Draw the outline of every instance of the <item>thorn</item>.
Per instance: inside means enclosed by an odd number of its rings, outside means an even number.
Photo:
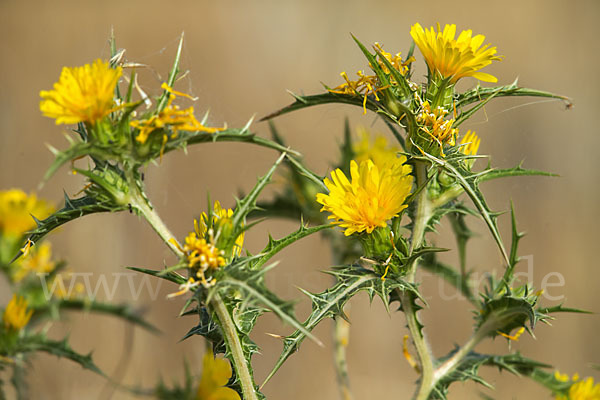
[[[244,126],[240,132],[240,134],[242,134],[246,133],[253,122],[256,116],[256,114],[254,114],[248,121],[245,126]]]
[[[265,334],[271,337],[278,339],[284,340],[285,338],[285,336],[280,335],[267,332],[265,332]]]

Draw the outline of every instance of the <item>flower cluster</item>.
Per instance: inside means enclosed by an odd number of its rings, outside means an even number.
[[[234,210],[222,208],[221,203],[216,200],[210,218],[204,211],[198,220],[194,220],[194,231],[189,233],[180,249],[184,253],[187,266],[191,272],[187,282],[181,285],[178,292],[169,295],[169,297],[179,296],[198,286],[209,287],[216,283],[216,278],[212,276],[213,272],[226,265],[228,260],[240,254],[244,239],[244,233],[239,234],[233,241],[233,245],[229,245],[229,239],[233,232],[232,218]],[[180,246],[173,240],[174,245]]]
[[[369,95],[374,95],[376,102],[380,100],[377,93],[388,88],[388,86],[381,83],[376,75],[366,75],[361,69],[357,73],[358,79],[354,81],[350,80],[345,71],[340,74],[346,82],[332,89],[327,90],[332,93],[351,95],[358,95],[363,96],[363,111],[366,115],[366,102]],[[408,66],[414,59],[413,57],[403,61],[400,52],[393,56],[388,52],[384,51],[382,47],[379,43],[375,43],[374,47],[401,75],[405,75],[408,70]],[[378,67],[382,69],[386,74],[392,73],[382,60],[378,60]]]
[[[446,144],[451,146],[455,145],[458,132],[458,128],[453,128],[454,119],[445,119],[449,112],[441,106],[436,107],[432,111],[430,102],[426,101],[422,103],[420,111],[417,116],[417,120],[420,130],[426,133],[434,142],[438,144],[442,156],[444,156],[443,147]]]
[[[163,143],[168,140],[167,129],[170,131],[170,138],[177,138],[179,131],[196,131],[210,133],[214,133],[226,129],[226,127],[222,128],[206,127],[195,118],[193,105],[186,109],[180,109],[179,106],[172,104],[178,95],[192,99],[191,96],[174,90],[165,83],[163,83],[162,88],[169,93],[166,107],[157,114],[143,120],[134,120],[130,122],[130,126],[139,131],[136,137],[137,142],[144,144],[152,133],[156,131],[162,132]]]

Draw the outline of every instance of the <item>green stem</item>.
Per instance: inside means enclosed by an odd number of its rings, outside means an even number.
[[[218,293],[216,293],[211,300],[210,304],[217,316],[233,359],[233,367],[241,383],[243,398],[245,400],[259,400],[253,383],[252,377],[244,356],[242,346],[234,323],[226,307]],[[177,257],[182,258],[185,254],[180,250],[181,246],[177,242],[173,235],[153,208],[134,178],[133,173],[129,173],[127,177],[131,187],[130,198],[130,203],[146,220]]]
[[[433,209],[438,208],[446,204],[457,197],[464,192],[463,188],[460,185],[456,185],[446,191],[441,195],[437,198],[430,202]]]
[[[259,400],[253,382],[252,376],[248,368],[236,327],[228,311],[219,294],[217,292],[212,298],[210,305],[215,312],[220,323],[224,336],[226,342],[231,353],[234,367],[237,376],[240,381],[244,400]]]
[[[423,333],[416,314],[417,310],[414,307],[414,295],[407,291],[400,293],[401,298],[401,302],[413,343],[416,348],[421,367],[422,374],[419,388],[415,398],[418,400],[423,400],[427,399],[432,388],[433,376],[433,360],[432,355]],[[427,224],[431,216],[432,209],[428,195],[427,188],[423,188],[417,199],[417,208],[413,228],[412,239],[409,250],[410,254],[422,244]],[[417,162],[415,167],[416,171],[416,182],[418,187],[424,184],[427,180],[427,164],[422,162]],[[414,283],[418,261],[416,260],[409,266],[407,278],[409,282]]]
[[[160,217],[153,208],[149,201],[133,179],[128,179],[131,191],[130,196],[130,205],[139,212],[177,257],[181,259],[184,255],[175,237],[164,223]]]
[[[342,318],[337,318],[334,323],[334,359],[338,386],[340,391],[341,400],[352,400],[353,396],[350,387],[350,381],[348,373],[346,353],[349,337],[349,323]],[[348,309],[349,305],[344,308]]]

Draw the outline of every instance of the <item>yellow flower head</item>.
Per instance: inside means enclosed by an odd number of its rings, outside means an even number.
[[[361,139],[353,144],[353,150],[356,162],[360,164],[363,161],[370,159],[379,169],[383,169],[386,165],[394,162],[397,158],[397,153],[402,150],[398,145],[390,145],[384,135],[373,135],[366,129],[362,127],[358,127],[358,132]]]
[[[379,97],[376,93],[386,88],[384,87],[379,87],[377,77],[373,75],[365,75],[362,70],[357,72],[358,79],[355,81],[350,80],[345,71],[340,74],[345,81],[346,82],[328,91],[332,93],[351,95],[359,95],[363,96],[363,113],[366,114],[366,102],[369,94],[373,94],[376,100],[379,101]]]
[[[576,373],[571,380],[573,382],[568,391],[568,394],[564,395],[558,395],[555,400],[600,400],[600,384],[594,384],[593,378],[589,377],[583,380],[579,380],[579,377]],[[569,382],[569,377],[565,374],[561,374],[556,370],[555,375],[556,379],[563,382]]]
[[[191,98],[189,95],[175,91],[164,82],[161,87],[169,93],[169,99],[165,108],[158,114],[144,120],[134,120],[130,122],[130,126],[138,130],[139,132],[135,139],[143,145],[153,131],[169,128],[171,131],[171,138],[177,137],[179,131],[198,131],[210,133],[214,133],[225,129],[226,128],[218,128],[206,127],[197,120],[194,115],[194,108],[190,107],[184,110],[180,109],[178,105],[173,105],[172,103],[176,96],[181,96]],[[165,143],[168,137],[163,131],[163,140]]]
[[[4,311],[3,318],[4,324],[7,329],[19,331],[28,323],[32,315],[33,310],[27,310],[27,301],[22,297],[14,294],[11,300],[6,307]]]
[[[196,400],[240,400],[239,395],[233,390],[224,386],[228,381],[232,373],[230,364],[227,360],[215,358],[210,350],[204,356],[202,374],[197,393]]]
[[[417,121],[420,125],[420,129],[424,132],[439,145],[443,157],[443,144],[455,145],[456,137],[458,133],[458,129],[452,127],[454,123],[454,119],[446,119],[448,111],[440,107],[432,110],[428,101],[426,101],[421,104],[421,109],[417,116]]]
[[[34,247],[34,251],[30,253],[23,259],[15,261],[14,266],[15,264],[16,269],[13,275],[13,279],[16,283],[22,281],[25,277],[31,273],[37,274],[38,273],[47,274],[54,270],[55,266],[55,262],[52,259],[51,245],[48,243],[43,243],[40,245]]]
[[[93,124],[104,118],[113,110],[114,100],[114,91],[122,72],[121,67],[111,68],[108,62],[98,59],[94,63],[72,68],[64,67],[62,71],[58,82],[54,84],[54,89],[49,91],[41,91],[40,95],[43,99],[40,104],[40,109],[45,116],[57,119],[55,124],[75,124],[81,122]]]
[[[234,213],[232,209],[226,209],[222,207],[219,201],[215,201],[212,214],[212,224],[209,224],[208,215],[204,212],[202,212],[199,221],[194,220],[195,229],[198,237],[205,237],[210,236],[208,230],[209,225],[213,227],[213,232],[217,237],[229,234],[233,228],[233,222],[232,218]],[[240,256],[244,241],[244,233],[241,233],[236,239],[233,251],[233,255]]]
[[[417,23],[411,27],[411,35],[426,61],[431,74],[439,75],[444,78],[450,78],[450,82],[454,83],[461,78],[470,76],[486,82],[497,82],[497,78],[489,74],[477,71],[495,61],[499,61],[502,57],[495,56],[497,47],[489,47],[489,44],[480,47],[485,39],[483,35],[472,36],[472,30],[462,31],[456,40],[456,25],[445,25],[442,32],[439,23],[436,32],[433,27],[429,29],[424,29]]]
[[[327,211],[332,214],[328,218],[338,222],[341,227],[346,228],[344,234],[348,236],[356,232],[364,232],[371,233],[376,227],[385,227],[388,221],[408,206],[403,203],[412,190],[413,178],[410,174],[412,169],[409,165],[404,165],[406,157],[399,157],[385,168],[381,169],[370,160],[362,161],[359,165],[353,160],[350,165],[351,182],[339,168],[331,173],[332,181],[327,178],[323,181],[329,190],[329,194],[317,193],[317,202],[323,205],[321,211]]]
[[[28,231],[36,227],[35,221],[32,217],[32,215],[39,219],[43,219],[50,215],[54,210],[52,206],[44,200],[38,198],[33,194],[28,195],[21,190],[17,189],[10,189],[12,190],[0,191],[0,235],[19,238]]]

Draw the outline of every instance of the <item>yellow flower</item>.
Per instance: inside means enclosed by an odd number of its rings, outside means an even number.
[[[215,201],[214,204],[212,216],[212,224],[208,224],[208,217],[206,213],[202,211],[199,221],[194,220],[195,229],[198,237],[206,237],[208,233],[208,226],[211,225],[217,238],[224,234],[228,234],[233,228],[233,222],[232,218],[234,213],[232,209],[226,209],[222,207],[219,201]],[[244,241],[244,233],[242,233],[235,239],[235,246],[233,250],[233,255],[240,256]]]
[[[55,266],[55,262],[52,261],[51,245],[48,243],[44,243],[34,248],[34,251],[29,254],[24,259],[15,261],[16,270],[13,275],[14,282],[20,282],[30,273],[38,273],[47,274],[54,270]]]
[[[226,360],[222,359],[218,359],[213,356],[212,352],[208,351],[204,356],[203,361],[203,367],[202,374],[197,393],[196,400],[240,400],[239,395],[233,390],[224,386],[228,381],[232,373],[230,363]]]
[[[419,48],[428,66],[430,73],[446,78],[450,78],[450,82],[454,83],[461,78],[470,76],[486,82],[497,82],[497,78],[489,74],[477,71],[493,62],[502,59],[496,55],[496,47],[492,47],[488,44],[481,47],[486,36],[480,35],[472,36],[472,30],[462,31],[456,40],[456,25],[445,25],[443,32],[438,24],[436,33],[433,27],[424,30],[418,22],[411,27],[411,35]]]
[[[382,135],[373,135],[366,129],[362,127],[358,127],[358,132],[361,139],[353,144],[353,150],[356,162],[360,164],[363,161],[370,159],[379,169],[383,169],[385,165],[395,162],[397,158],[397,153],[402,149],[396,145],[389,145],[387,139]]]
[[[175,91],[163,82],[162,88],[169,92],[169,99],[165,108],[157,115],[152,115],[149,119],[141,120],[134,120],[130,122],[130,126],[138,130],[139,132],[135,140],[144,145],[151,133],[157,130],[169,128],[171,131],[171,138],[177,137],[179,131],[198,131],[210,133],[214,133],[225,129],[226,128],[218,128],[206,127],[197,120],[194,115],[194,108],[190,107],[184,110],[180,109],[177,105],[171,105],[177,95],[190,98],[190,96],[180,92]],[[163,133],[163,142],[167,142],[168,136]]]
[[[556,400],[600,400],[600,384],[594,384],[593,378],[589,377],[583,380],[579,380],[579,376],[576,373],[571,380],[573,382],[568,391],[568,394],[556,396]],[[569,377],[565,374],[560,374],[557,370],[554,377],[561,382],[569,382]]]
[[[455,145],[456,137],[458,133],[458,129],[452,127],[454,123],[455,119],[446,119],[448,111],[441,107],[431,110],[431,106],[427,100],[421,104],[421,109],[417,116],[417,121],[420,125],[420,129],[426,133],[439,145],[441,151],[441,155],[444,156],[443,149],[443,144]]]
[[[21,190],[17,189],[10,189],[12,190],[0,191],[0,235],[19,238],[28,231],[36,227],[35,221],[32,217],[32,215],[39,219],[43,219],[50,215],[54,210],[52,206],[44,200],[38,198],[33,194],[28,195]]]
[[[17,331],[23,328],[29,321],[32,315],[33,310],[27,310],[27,301],[23,297],[13,294],[13,297],[4,310],[3,319],[5,327],[10,330],[15,330]]]
[[[410,174],[411,167],[403,164],[407,159],[403,156],[398,158],[391,164],[381,170],[370,160],[362,161],[359,166],[353,159],[350,166],[351,176],[351,182],[339,168],[331,173],[332,181],[327,178],[323,181],[329,190],[329,194],[317,193],[317,202],[323,205],[321,211],[327,211],[333,214],[327,218],[337,221],[341,227],[346,228],[344,234],[348,236],[356,232],[364,232],[371,233],[376,227],[385,227],[388,221],[408,206],[403,203],[412,190],[413,178]]]
[[[62,71],[58,82],[54,84],[54,89],[49,91],[41,91],[40,95],[43,99],[40,104],[40,109],[45,116],[57,119],[55,124],[75,124],[81,122],[93,124],[107,116],[113,109],[114,102],[113,97],[115,88],[122,73],[121,67],[111,68],[108,62],[98,59],[92,64],[72,68],[64,67]]]
[[[355,81],[350,80],[345,71],[340,74],[345,81],[346,82],[328,91],[332,93],[352,95],[359,95],[363,96],[363,114],[366,114],[366,102],[369,94],[373,94],[377,102],[380,100],[376,92],[386,89],[386,87],[378,87],[378,81],[376,76],[372,75],[366,75],[361,71],[357,71],[358,79]]]
[[[407,73],[409,64],[414,61],[414,57],[410,57],[409,59],[403,61],[400,52],[393,56],[388,52],[385,51],[378,42],[374,43],[374,48],[382,54],[402,76]],[[390,74],[390,71],[384,63],[380,60],[378,60],[379,65],[386,74]]]

